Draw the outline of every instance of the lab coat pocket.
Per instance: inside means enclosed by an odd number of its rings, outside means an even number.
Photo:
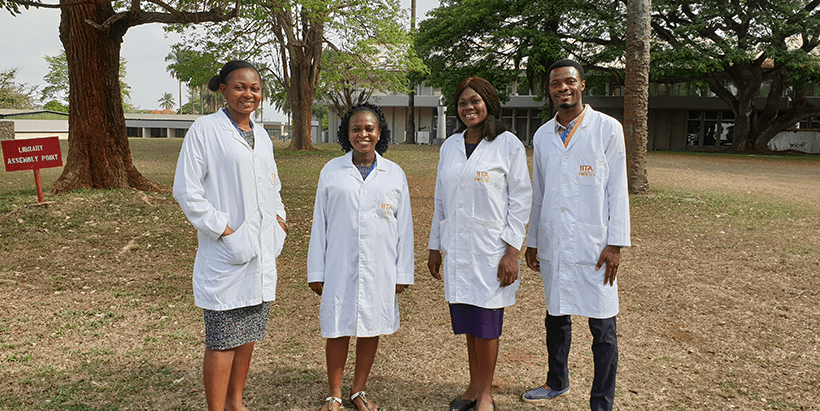
[[[504,225],[504,220],[487,221],[474,218],[474,228],[472,243],[473,241],[473,250],[477,255],[492,256],[500,253],[504,251],[505,246],[501,236]]]
[[[258,236],[256,231],[245,222],[231,235],[220,237],[227,252],[227,262],[232,264],[239,265],[246,263],[258,255],[259,251]]]
[[[473,216],[477,219],[488,221],[492,221],[503,219],[506,215],[506,203],[503,192],[506,186],[506,180],[505,173],[500,168],[494,167],[489,164],[479,164],[474,179],[474,187]]]
[[[576,264],[583,265],[596,265],[600,257],[601,253],[606,246],[608,229],[606,226],[598,226],[579,223],[575,235],[575,252]]]
[[[551,231],[551,224],[542,221],[539,225],[538,230],[537,247],[539,260],[548,261],[552,260],[553,251],[551,243],[552,237],[554,235]]]
[[[379,217],[384,218],[391,220],[395,220],[395,215],[398,211],[397,209],[399,201],[400,195],[399,190],[394,189],[383,193],[379,202],[379,208],[377,211]]]
[[[277,221],[274,228],[274,256],[277,257],[281,254],[287,234]]]
[[[571,179],[576,185],[595,186],[600,186],[607,172],[606,168],[606,164],[604,156],[590,154],[586,155],[579,155],[575,157],[576,162]]]

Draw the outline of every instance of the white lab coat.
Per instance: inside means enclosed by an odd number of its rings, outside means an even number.
[[[286,217],[280,194],[281,185],[274,158],[272,142],[261,125],[254,124],[255,148],[251,148],[241,136],[224,112],[219,111],[195,121],[187,133],[182,146],[176,169],[173,192],[183,211],[198,233],[198,245],[193,274],[193,288],[196,305],[205,309],[222,311],[275,300],[277,273],[275,260],[282,247],[286,235],[277,222],[276,216]],[[226,225],[237,231],[229,236],[221,237]]]
[[[468,160],[466,156],[463,133],[454,134],[445,141],[440,150],[435,193],[435,209],[432,221],[428,248],[443,252],[443,273],[446,301],[456,304],[468,304],[489,309],[494,309],[513,305],[520,282],[517,280],[509,286],[501,287],[497,277],[499,263],[508,244],[520,249],[523,243],[531,207],[532,191],[528,170],[526,152],[520,140],[510,132],[504,132],[491,141],[482,139]]]
[[[368,337],[394,333],[399,327],[400,320],[397,296],[395,292],[396,284],[414,284],[414,240],[409,192],[405,173],[397,164],[376,154],[376,166],[364,181],[353,163],[352,151],[343,156],[329,161],[321,171],[316,194],[307,265],[309,282],[324,282],[320,310],[321,335],[325,338],[335,338],[345,336]]]
[[[565,148],[555,130],[555,119],[540,127],[534,136],[533,183],[534,200],[527,242],[528,247],[537,248],[547,307],[550,315],[580,315],[595,318],[609,318],[618,314],[617,279],[614,286],[604,285],[605,266],[596,272],[595,266],[606,245],[630,246],[630,223],[624,138],[622,126],[618,121],[587,106],[584,118]]]

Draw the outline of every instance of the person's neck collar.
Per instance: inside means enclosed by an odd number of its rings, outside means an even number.
[[[240,129],[244,131],[250,131],[252,128],[250,117],[250,113],[246,114],[243,114],[235,112],[228,107],[223,109],[226,113],[231,121]]]
[[[376,152],[374,151],[368,154],[362,154],[354,150],[351,150],[352,154],[352,163],[357,166],[372,166],[376,160]]]
[[[559,109],[556,115],[556,121],[562,126],[567,128],[568,124],[576,119],[583,113],[586,108],[584,104],[579,103],[578,105],[570,109],[566,110]]]
[[[480,128],[470,130],[470,128],[465,129],[463,134],[465,142],[469,144],[479,144],[483,137],[482,135],[483,133],[483,122]]]

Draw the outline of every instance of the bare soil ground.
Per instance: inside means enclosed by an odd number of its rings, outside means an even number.
[[[820,160],[816,157],[772,157],[649,153],[650,194],[632,197],[633,247],[624,252],[619,280],[621,308],[619,319],[620,366],[615,408],[622,410],[819,410],[820,396]],[[47,208],[25,206],[35,200],[28,175],[0,172],[0,374],[0,410],[205,410],[201,378],[201,359],[204,339],[201,311],[192,305],[190,277],[196,243],[195,234],[171,197],[127,191],[81,192],[47,198],[55,203]],[[452,335],[441,283],[431,278],[426,269],[427,246],[438,148],[391,146],[387,154],[408,173],[416,234],[416,284],[400,297],[403,326],[396,334],[384,337],[368,384],[370,396],[386,410],[441,410],[467,386],[468,374],[464,338]],[[318,300],[306,286],[305,262],[316,180],[322,164],[340,152],[330,144],[317,153],[276,152],[289,216],[290,237],[279,262],[280,280],[266,339],[257,345],[246,391],[246,402],[251,410],[318,410],[326,391],[324,342],[319,335]],[[571,392],[541,407],[521,402],[522,392],[544,382],[547,368],[543,320],[545,308],[541,278],[522,264],[522,283],[517,304],[507,310],[495,381],[498,410],[586,410],[592,375],[591,338],[584,318],[576,317],[570,362]],[[133,156],[144,175],[170,185],[179,140],[132,142]],[[344,389],[349,388],[353,356],[351,351]],[[44,175],[45,181],[54,181],[59,170]]]

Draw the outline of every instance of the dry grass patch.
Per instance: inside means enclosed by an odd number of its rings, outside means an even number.
[[[817,409],[820,402],[820,308],[820,160],[816,157],[762,157],[650,153],[649,166],[652,194],[632,198],[633,247],[625,251],[621,272],[620,363],[616,408],[642,410]],[[0,389],[0,409],[49,410],[205,410],[200,371],[204,335],[200,309],[193,306],[190,279],[196,244],[195,233],[171,197],[130,191],[90,191],[46,198],[55,203],[48,208],[26,207],[36,199],[30,173],[0,173],[0,293],[0,371],[5,377]],[[317,410],[325,394],[324,341],[319,337],[318,300],[306,285],[305,264],[318,171],[329,159],[342,154],[336,145],[319,145],[321,151],[308,153],[289,152],[277,141],[277,157],[291,232],[279,263],[280,282],[265,341],[257,345],[247,389],[247,403],[252,410]],[[387,410],[442,410],[466,385],[468,377],[464,339],[451,333],[441,284],[430,277],[426,269],[426,247],[432,210],[437,147],[392,145],[386,155],[406,169],[411,190],[416,240],[416,284],[400,297],[402,326],[397,334],[383,338],[369,384],[369,394]],[[508,309],[496,376],[496,398],[500,409],[586,410],[592,375],[591,340],[584,318],[576,318],[570,367],[572,391],[543,408],[520,402],[522,391],[544,382],[546,369],[543,290],[538,275],[524,268],[517,304]],[[180,139],[131,141],[135,163],[150,179],[171,185]],[[56,168],[43,176],[47,187],[60,175]]]

